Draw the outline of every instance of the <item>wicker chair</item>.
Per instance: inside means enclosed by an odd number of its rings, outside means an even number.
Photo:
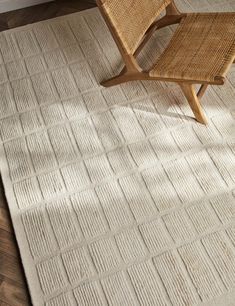
[[[100,84],[107,87],[134,80],[158,80],[178,83],[187,99],[194,114],[198,122],[206,124],[207,120],[201,107],[199,100],[205,92],[209,84],[218,85],[224,85],[226,73],[235,59],[235,13],[196,13],[184,14],[179,12],[173,0],[97,0],[98,6],[110,30],[122,56],[125,67],[119,75]],[[150,38],[154,31],[163,27],[177,23],[179,24],[169,44],[165,50],[160,56],[149,71],[143,71],[137,62],[136,57]],[[196,94],[194,84],[202,85]],[[166,14],[161,18],[158,16],[166,9]]]

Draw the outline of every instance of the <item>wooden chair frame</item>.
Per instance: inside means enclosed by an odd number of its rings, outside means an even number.
[[[138,80],[156,80],[168,82],[174,82],[178,84],[181,88],[194,114],[197,121],[203,124],[207,124],[207,120],[202,108],[200,104],[200,100],[203,96],[207,89],[208,85],[223,85],[226,80],[222,77],[217,77],[214,81],[206,82],[208,81],[203,82],[195,80],[176,79],[170,78],[153,77],[149,75],[149,71],[143,71],[137,62],[136,58],[137,56],[149,40],[155,31],[167,26],[180,23],[181,19],[188,15],[180,12],[177,8],[173,0],[166,8],[166,12],[165,16],[152,23],[144,35],[136,51],[132,54],[128,54],[126,50],[121,41],[117,35],[115,29],[109,21],[102,7],[102,0],[96,0],[103,17],[106,22],[113,37],[122,56],[125,65],[124,69],[120,73],[120,74],[108,80],[102,82],[101,85],[105,87],[108,87],[131,81]],[[194,86],[197,84],[201,85],[200,90],[196,93]]]

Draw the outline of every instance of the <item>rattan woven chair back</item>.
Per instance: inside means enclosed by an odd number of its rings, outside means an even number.
[[[119,75],[101,83],[103,86],[107,87],[130,81],[139,80],[154,80],[174,82],[179,84],[198,122],[206,124],[207,120],[205,116],[199,100],[204,94],[208,85],[212,84],[217,85],[223,85],[225,81],[225,76],[235,59],[235,13],[194,13],[186,14],[179,12],[173,0],[97,0],[98,6],[121,53],[125,66]],[[162,28],[174,24],[179,24],[168,46],[153,65],[150,70],[144,71],[139,65],[136,59],[137,56],[155,31]],[[200,84],[201,86],[197,94],[195,91],[194,84]],[[158,16],[165,10],[165,15],[161,18]]]
[[[146,32],[150,26],[171,1],[172,0],[134,0],[136,1],[128,0],[101,0],[103,10],[106,12],[107,19],[108,19],[121,45],[122,45],[126,52],[131,54],[135,52],[138,45]]]

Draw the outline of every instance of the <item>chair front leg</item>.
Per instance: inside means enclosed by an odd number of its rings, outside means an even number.
[[[190,106],[194,114],[197,121],[201,123],[206,125],[207,124],[207,120],[205,115],[200,104],[199,99],[192,84],[182,83],[179,84]]]

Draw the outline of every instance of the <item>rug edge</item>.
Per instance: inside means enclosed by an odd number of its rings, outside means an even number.
[[[21,217],[13,212],[18,207],[14,193],[13,187],[11,182],[8,168],[8,164],[5,152],[3,143],[1,143],[0,152],[0,171],[2,179],[3,186],[8,208],[9,210],[15,237],[19,251],[20,256],[20,260],[23,268],[25,279],[27,283],[27,287],[29,291],[32,304],[36,306],[43,306],[43,303],[39,302],[41,300],[45,300],[41,294],[41,289],[39,281],[35,270],[32,268],[35,264],[30,253],[30,250],[23,226],[22,222],[18,219]]]

